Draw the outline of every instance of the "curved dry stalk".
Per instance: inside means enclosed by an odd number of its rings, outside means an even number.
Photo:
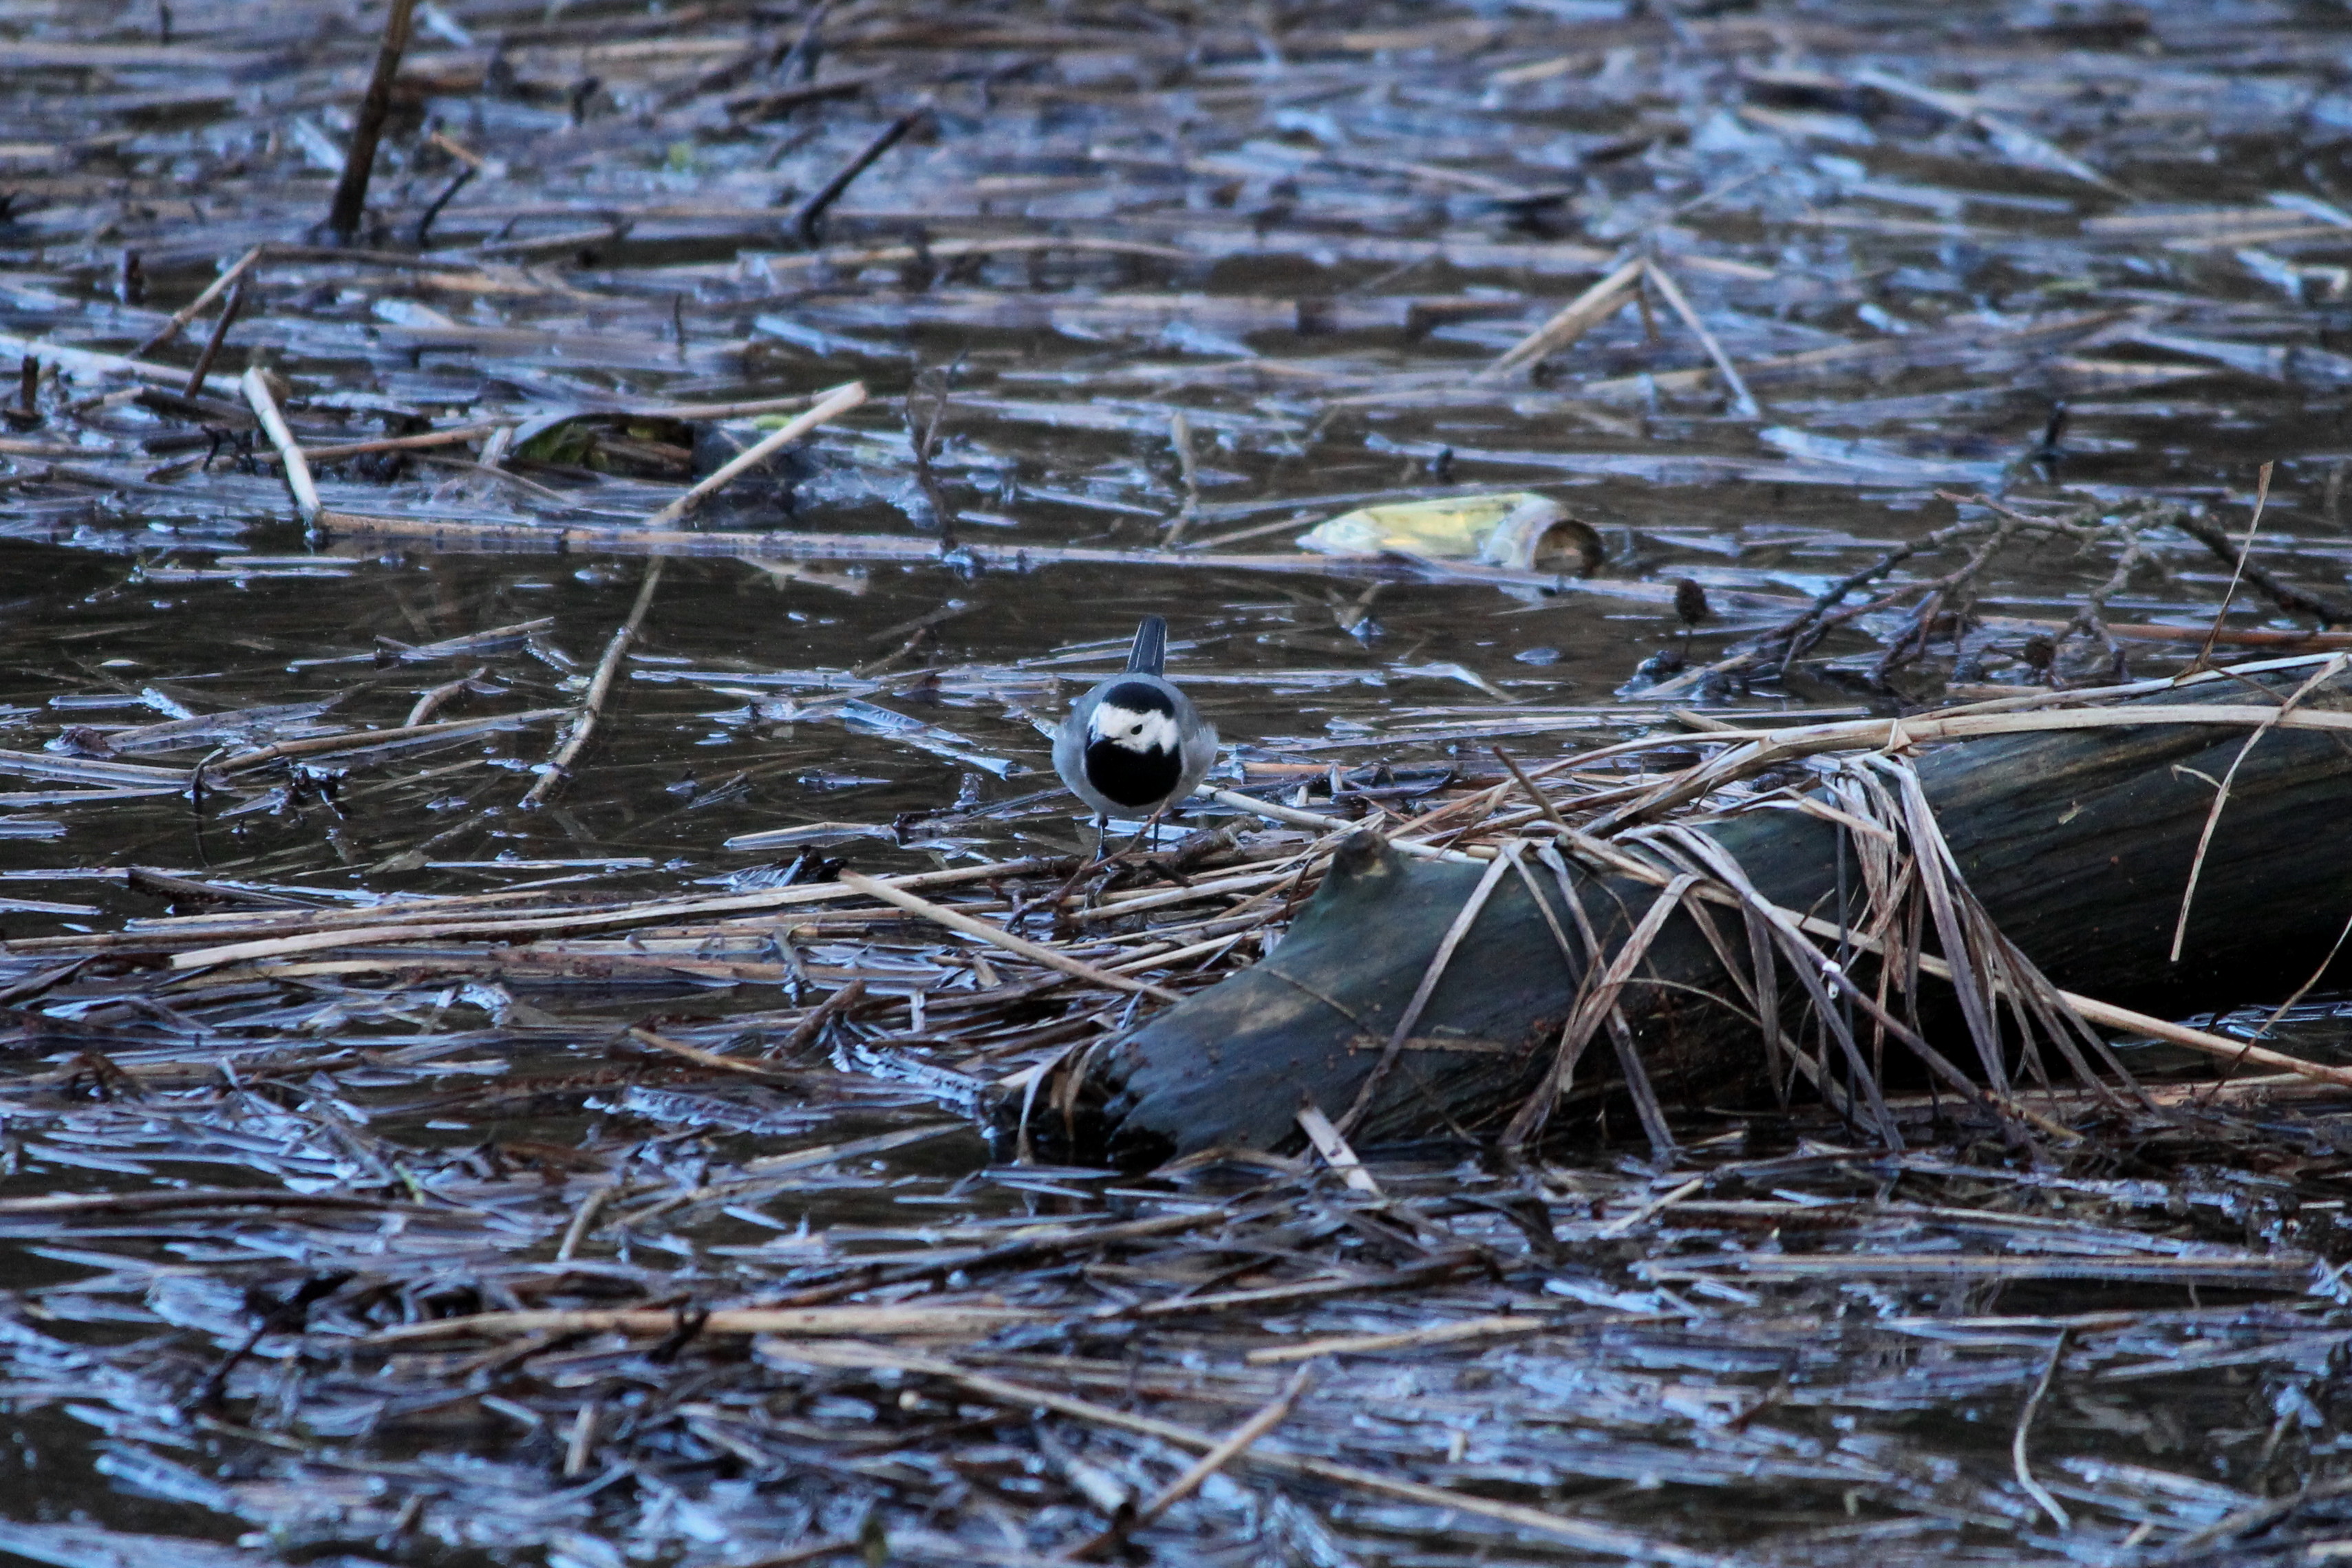
[[[2179,962],[2191,908],[2211,842],[2239,770],[2255,747],[2277,724],[2259,724],[2241,747],[2221,781],[2200,832],[2181,901],[2168,956],[2169,962]],[[2340,653],[2333,656],[2283,701],[2276,713],[2282,721],[2305,695],[2343,669],[2352,656]]]
[[[1498,854],[1488,866],[1438,946],[1376,1063],[1347,1111],[1335,1124],[1337,1132],[1343,1135],[1356,1127],[1373,1101],[1377,1090],[1391,1070],[1434,990],[1510,862],[1508,857]]]

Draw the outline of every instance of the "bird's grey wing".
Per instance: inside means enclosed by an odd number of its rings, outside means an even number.
[[[1084,796],[1083,758],[1087,716],[1095,703],[1095,694],[1090,692],[1073,706],[1055,735],[1053,756],[1055,770],[1066,786]]]
[[[1197,790],[1214,764],[1220,737],[1213,727],[1194,715],[1182,750],[1183,776],[1172,800],[1181,800]]]

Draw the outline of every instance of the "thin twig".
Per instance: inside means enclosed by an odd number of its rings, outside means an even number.
[[[2012,1436],[2011,1455],[2014,1472],[2021,1486],[2063,1531],[2072,1530],[2072,1519],[2064,1509],[2033,1476],[2028,1461],[2027,1442],[2032,1418],[2050,1390],[2072,1333],[2071,1326],[2060,1330],[2036,1384],[2022,1406]]]
[[[2266,462],[2259,468],[2256,498],[2245,538],[2239,549],[2231,578],[2205,640],[2187,673],[2192,674],[2208,667],[2215,636],[2227,614],[2240,582],[2245,575],[2248,559],[2264,511],[2274,465]]]
[[[1507,755],[1499,746],[1490,747],[1490,750],[1512,775],[1523,790],[1550,822],[1563,831],[1568,831],[1570,826],[1549,796],[1538,788],[1516,760]]]
[[[824,214],[845,193],[852,183],[931,113],[932,102],[929,96],[889,123],[799,208],[791,223],[794,233],[803,246],[814,248],[819,242]]]
[[[665,562],[656,558],[649,566],[634,605],[625,623],[612,635],[565,736],[519,804],[525,809],[537,809],[570,777],[571,765],[583,750],[597,724],[623,660],[639,631],[658,586]]]
[[[1402,1051],[1413,1027],[1503,874],[1509,869],[1509,859],[1497,854],[1490,862],[1438,946],[1413,994],[1399,1018],[1379,1060],[1365,1079],[1346,1113],[1334,1125],[1340,1135],[1356,1129],[1367,1113],[1377,1091]]]
[[[231,292],[183,389],[183,395],[192,401],[199,396],[219,351],[224,345],[229,331],[242,312],[247,294],[245,283],[241,280]]]
[[[863,382],[847,383],[824,394],[821,401],[740,454],[648,518],[646,526],[656,529],[674,523],[743,473],[763,464],[776,453],[816,427],[866,402],[868,394]]]

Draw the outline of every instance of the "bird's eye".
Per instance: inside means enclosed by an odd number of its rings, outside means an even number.
[[[1143,724],[1139,723],[1130,728],[1129,732],[1130,736],[1141,736],[1144,727]]]

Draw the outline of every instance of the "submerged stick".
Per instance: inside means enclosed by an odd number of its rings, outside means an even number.
[[[415,0],[390,0],[371,80],[360,109],[325,225],[341,242],[350,243],[360,227],[383,123],[390,110],[394,83],[411,36]]]
[[[740,454],[648,518],[646,527],[657,529],[678,520],[739,476],[768,461],[774,455],[812,430],[866,402],[868,392],[862,382],[853,382],[829,392],[815,404]]]
[[[624,656],[636,636],[660,581],[664,563],[657,559],[649,566],[629,616],[610,639],[567,733],[520,801],[522,809],[536,809],[570,777],[571,765],[584,748],[596,726]]]
[[[204,764],[203,772],[213,778],[242,771],[280,758],[363,749],[431,737],[516,727],[562,715],[572,710],[562,708],[544,708],[484,717],[409,725],[381,730],[361,730],[282,742]]]

